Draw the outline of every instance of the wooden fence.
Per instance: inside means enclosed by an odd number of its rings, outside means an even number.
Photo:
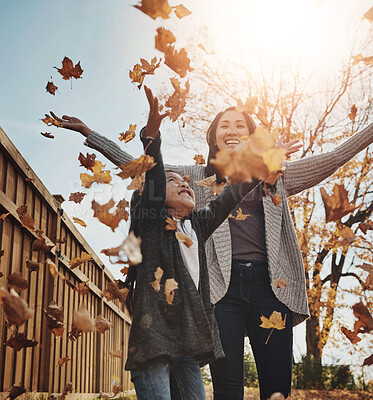
[[[52,196],[41,182],[4,132],[0,126],[0,214],[11,213],[4,220],[0,220],[0,249],[5,251],[0,260],[0,287],[7,287],[7,276],[18,271],[29,283],[29,288],[21,292],[21,296],[34,311],[34,316],[18,328],[18,332],[22,332],[30,339],[35,339],[39,345],[17,351],[4,344],[14,329],[7,326],[2,305],[0,308],[0,392],[5,392],[13,385],[23,384],[28,391],[55,393],[61,393],[67,383],[72,382],[74,392],[85,393],[111,392],[114,383],[122,385],[125,392],[132,389],[129,374],[124,369],[129,331],[131,321],[123,305],[117,300],[108,302],[101,296],[101,292],[113,278],[69,219],[61,209],[62,196]],[[73,311],[83,302],[93,318],[101,314],[114,324],[111,329],[102,334],[96,332],[84,333],[75,341],[68,338],[67,332],[71,329]],[[56,244],[49,252],[32,251],[32,243],[37,235],[22,226],[16,208],[27,204],[27,212],[35,221],[35,228],[42,230],[51,243]],[[62,337],[55,337],[48,328],[44,311],[52,300],[64,308],[64,333]],[[92,254],[93,259],[70,271],[68,260],[81,255],[82,251]],[[46,258],[50,258],[65,278],[53,277],[45,263]],[[89,292],[83,296],[72,286],[88,280]],[[29,260],[41,262],[39,271],[30,271],[25,264]],[[58,366],[59,357],[71,357],[64,366]],[[123,358],[114,357],[111,352],[122,350]],[[59,239],[67,238],[65,243],[57,243]]]

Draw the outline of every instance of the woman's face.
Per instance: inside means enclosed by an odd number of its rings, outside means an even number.
[[[242,135],[243,136],[249,136],[250,134],[248,126],[244,117],[242,113],[238,111],[234,110],[229,110],[224,113],[221,117],[218,123],[216,131],[216,144],[220,150],[237,150],[241,143],[240,139]]]
[[[189,215],[193,211],[195,204],[195,197],[194,192],[189,186],[185,179],[177,173],[169,171],[166,171],[166,178],[167,181],[166,186],[166,194],[165,205],[171,215],[178,217],[184,217]]]

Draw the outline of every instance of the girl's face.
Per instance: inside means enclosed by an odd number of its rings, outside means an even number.
[[[166,172],[166,194],[165,205],[171,215],[178,218],[182,218],[189,215],[193,211],[195,204],[195,198],[194,191],[190,188],[188,183],[184,179],[184,178],[177,173],[173,172]]]
[[[216,133],[216,144],[220,150],[229,150],[233,151],[238,149],[241,143],[240,136],[249,136],[250,134],[246,121],[242,113],[238,111],[234,110],[227,111],[221,116],[217,126]]]

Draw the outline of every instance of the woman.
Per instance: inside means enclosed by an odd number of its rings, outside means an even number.
[[[255,227],[251,229],[241,221],[226,219],[214,233],[206,245],[206,249],[210,280],[211,301],[215,304],[215,313],[226,358],[211,364],[215,400],[243,400],[243,344],[246,331],[249,336],[258,371],[261,400],[266,400],[274,392],[281,392],[286,397],[290,394],[291,386],[292,346],[292,327],[309,318],[304,269],[295,231],[286,198],[320,183],[362,150],[373,142],[373,123],[331,151],[287,163],[283,174],[272,188],[271,196],[281,196],[281,203],[276,205],[269,194],[264,194],[259,188],[254,195],[247,196],[239,206],[245,214],[250,214]],[[236,149],[240,142],[240,137],[252,134],[256,127],[250,116],[230,108],[218,114],[213,121],[207,133],[207,141],[209,145],[208,167],[195,165],[167,166],[183,175],[189,175],[195,195],[197,209],[202,208],[214,198],[214,194],[207,188],[199,186],[194,183],[216,172],[210,161],[219,149]],[[117,166],[134,159],[113,142],[91,130],[78,119],[70,117],[58,118],[52,114],[65,128],[78,131],[86,137],[85,144],[99,151]],[[280,312],[283,320],[286,314],[285,329],[274,331],[266,344],[269,330],[259,327],[261,314],[268,319],[274,310]],[[281,278],[288,282],[285,288],[271,287],[269,283]],[[297,150],[296,143],[292,142],[287,145],[289,153]],[[217,173],[218,183],[222,178]]]

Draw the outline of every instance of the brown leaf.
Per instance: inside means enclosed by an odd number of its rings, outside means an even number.
[[[122,179],[126,179],[130,177],[141,176],[145,172],[153,168],[156,164],[152,156],[146,155],[142,155],[139,159],[135,159],[129,162],[118,167],[123,171],[118,174]]]
[[[74,192],[76,193],[71,193],[68,200],[71,201],[76,202],[74,203],[80,204],[82,200],[83,200],[86,195],[86,193],[80,192]]]
[[[9,214],[10,216],[10,212],[6,213],[4,213],[0,215],[0,220],[5,220],[5,219]]]
[[[91,317],[89,313],[86,309],[84,304],[81,304],[78,310],[74,310],[73,315],[73,328],[77,329],[78,331],[85,332],[90,332],[94,331],[95,327],[95,320]]]
[[[359,226],[360,230],[365,234],[366,234],[368,230],[373,230],[373,221],[369,220],[368,221],[360,223]]]
[[[32,247],[32,251],[38,251],[40,250],[47,253],[51,251],[51,250],[54,246],[54,244],[50,245],[47,245],[46,240],[44,237],[40,236],[38,238],[33,241]]]
[[[57,365],[61,367],[62,366],[68,362],[69,360],[70,362],[70,357],[66,356],[68,357],[60,358],[59,357],[58,363]]]
[[[113,300],[117,298],[123,303],[125,303],[129,290],[128,288],[119,288],[118,283],[116,282],[108,282],[106,290],[101,291],[101,296],[106,297],[108,301],[109,301]]]
[[[14,385],[9,389],[9,393],[8,398],[9,396],[10,400],[13,400],[19,396],[26,392],[26,390],[23,385],[19,385],[19,386]]]
[[[342,327],[341,326],[341,330],[344,334],[350,341],[353,344],[355,344],[361,341],[361,338],[357,336],[358,334],[358,332],[353,331],[346,329],[348,328]]]
[[[365,305],[360,301],[360,302],[352,306],[354,314],[357,319],[357,321],[355,321],[354,327],[354,331],[357,332],[368,333],[373,330],[373,319],[369,311]]]
[[[95,323],[96,331],[102,334],[103,334],[112,327],[112,322],[100,315],[95,318]]]
[[[62,68],[53,67],[61,74],[63,79],[65,80],[69,80],[70,78],[74,78],[76,79],[81,78],[83,71],[80,65],[80,60],[74,67],[72,60],[65,56],[62,62]]]
[[[81,173],[80,176],[82,182],[82,186],[88,189],[92,186],[93,183],[97,183],[110,184],[112,178],[110,174],[110,171],[105,171],[102,169],[106,166],[99,161],[95,161],[95,162],[91,169],[94,175],[90,175],[85,173]]]
[[[59,127],[61,126],[59,122],[58,121],[47,114],[45,114],[45,118],[42,119],[42,120],[46,125],[50,126],[54,126]]]
[[[58,90],[58,87],[54,85],[55,84],[51,81],[48,81],[48,82],[45,89],[46,89],[46,91],[53,95],[55,95],[55,91]]]
[[[373,7],[371,8],[364,14],[362,19],[365,19],[369,21],[370,22],[372,22],[373,20]]]
[[[271,186],[274,186],[277,181],[283,174],[283,172],[281,171],[274,171],[265,179],[265,183]]]
[[[18,294],[23,290],[28,289],[29,285],[27,280],[23,278],[22,274],[18,273],[19,272],[15,272],[13,273],[7,277],[8,283],[8,287],[11,288],[15,289],[15,290]]]
[[[129,268],[130,267],[127,266],[123,267],[120,271],[124,276],[126,276],[128,272]]]
[[[135,132],[137,125],[135,124],[130,124],[129,129],[124,133],[120,133],[119,135],[119,139],[120,141],[124,141],[126,143],[132,140],[135,136]]]
[[[164,51],[165,59],[164,63],[175,72],[182,78],[186,76],[188,71],[190,72],[194,70],[190,65],[190,59],[188,58],[186,50],[183,48],[179,51],[176,50],[173,45],[168,45]]]
[[[324,205],[326,214],[326,222],[337,221],[341,219],[344,216],[352,212],[358,208],[354,204],[349,202],[348,197],[348,193],[343,184],[339,185],[335,184],[333,188],[332,195],[328,195],[324,188],[320,188],[320,191]]]
[[[180,19],[187,16],[191,14],[191,12],[182,4],[179,5],[175,7],[172,7],[176,16]]]
[[[134,66],[132,71],[129,71],[129,76],[131,80],[132,83],[139,83],[138,87],[140,90],[146,75],[154,75],[156,69],[160,67],[161,59],[160,59],[157,64],[157,59],[155,56],[151,61],[151,63],[147,62],[146,60],[141,58],[140,60],[141,64],[137,64]]]
[[[287,283],[285,279],[281,278],[277,278],[272,281],[271,286],[275,288],[280,288],[282,289],[286,287],[287,285]]]
[[[175,235],[178,240],[182,243],[189,248],[193,243],[193,241],[190,237],[185,234],[181,232],[176,232]]]
[[[176,231],[177,229],[177,220],[176,220],[171,217],[166,217],[166,223],[165,230]]]
[[[45,262],[48,267],[49,271],[51,274],[53,278],[59,277],[63,279],[65,279],[64,275],[58,271],[57,267],[50,259],[46,259],[46,261]]]
[[[123,358],[123,352],[122,350],[118,350],[112,351],[110,349],[109,354],[111,355],[118,358]]]
[[[136,176],[134,177],[131,182],[127,187],[128,190],[140,190],[140,192],[141,192],[143,188],[143,184],[145,180],[145,174],[140,174],[142,175]]]
[[[236,100],[237,104],[236,110],[242,113],[253,114],[255,113],[255,107],[258,103],[258,101],[257,97],[248,97],[250,98],[246,98],[245,103],[244,105],[240,98]]]
[[[365,282],[366,286],[368,287],[373,286],[373,265],[365,263],[362,264],[364,265],[357,265],[356,267],[360,268],[369,273],[367,278]]]
[[[226,183],[218,184],[216,182],[216,174],[215,174],[211,176],[195,182],[195,184],[204,187],[209,188],[212,193],[217,194],[221,194],[224,189],[226,185]]]
[[[87,153],[87,154],[85,157],[80,151],[78,159],[80,162],[80,166],[81,166],[91,171],[93,171],[92,169],[94,166],[96,162],[96,155],[92,153],[92,154]]]
[[[365,57],[364,57],[360,54],[356,55],[358,56],[352,56],[352,60],[353,59],[352,65],[355,65],[359,63],[360,62],[364,62],[365,65],[372,65],[373,63],[373,56]]]
[[[169,15],[172,10],[171,9],[169,5],[167,0],[141,0],[141,4],[139,5],[134,5],[134,7],[145,13],[153,19],[155,19],[158,17],[165,19],[169,18]]]
[[[365,365],[369,366],[373,364],[373,353],[372,355],[368,357],[365,360],[364,358],[363,366],[367,366]]]
[[[78,218],[74,217],[73,218],[73,222],[78,224],[82,226],[83,227],[87,227],[86,223],[82,220]]]
[[[158,267],[157,266],[157,270],[154,273],[155,279],[154,281],[149,283],[153,288],[155,291],[159,292],[161,288],[160,282],[163,275],[163,271],[162,268]]]
[[[77,267],[83,263],[92,259],[92,255],[89,254],[83,251],[82,252],[80,256],[81,257],[78,257],[74,258],[69,261],[70,269],[71,270]]]
[[[100,222],[110,227],[113,232],[117,228],[119,224],[123,219],[126,221],[128,220],[129,214],[124,208],[128,206],[128,202],[124,201],[119,202],[114,214],[108,211],[113,208],[114,204],[114,200],[112,198],[107,204],[101,205],[94,200],[92,202],[92,208],[94,211],[94,217],[98,218]]]
[[[32,231],[36,228],[34,228],[35,222],[33,218],[27,214],[27,206],[25,205],[18,207],[17,210],[16,210],[22,225],[23,226],[29,230]]]
[[[52,133],[46,132],[40,132],[41,134],[42,135],[47,138],[54,139],[54,135],[50,134]]]
[[[62,337],[64,332],[63,318],[64,310],[64,306],[58,307],[56,303],[52,300],[45,310],[44,308],[43,311],[45,313],[47,321],[47,325],[48,329],[52,331],[53,334],[57,337]]]
[[[88,280],[84,282],[80,282],[78,286],[78,291],[81,295],[85,295],[89,292],[89,288],[88,284],[89,280]]]
[[[27,268],[31,271],[29,272],[37,271],[35,272],[39,271],[40,263],[36,261],[35,261],[30,260],[26,261],[26,263]]]
[[[176,40],[173,34],[168,30],[162,27],[161,27],[157,29],[157,34],[155,38],[155,48],[161,51],[161,52],[165,52],[166,47],[169,45],[173,44]]]
[[[353,104],[350,111],[350,114],[348,115],[351,121],[355,121],[357,114],[357,108],[355,104]]]
[[[19,351],[24,348],[33,347],[37,345],[38,343],[36,340],[32,339],[27,339],[26,335],[23,333],[13,332],[13,333],[5,343],[5,345],[11,347],[17,351]]]
[[[67,396],[68,392],[72,392],[73,388],[72,387],[72,383],[68,383],[64,388],[62,394],[59,396],[58,396],[57,400],[65,400],[66,398],[66,394]]]
[[[175,292],[174,292],[177,288],[178,290],[178,283],[173,279],[175,278],[169,278],[171,279],[166,279],[164,287],[164,292],[166,296],[166,301],[168,304],[172,304],[174,298]]]
[[[339,246],[346,246],[352,244],[357,238],[358,240],[358,236],[356,236],[352,229],[346,226],[342,226],[344,227],[340,230],[339,231],[339,236],[343,239],[340,241],[336,242],[336,245]]]
[[[29,309],[27,303],[23,298],[19,297],[17,293],[12,288],[10,293],[6,290],[0,287],[0,305],[3,306],[6,318],[10,326],[15,325],[20,326],[30,318],[33,316],[34,312],[33,310]]]
[[[196,164],[199,165],[205,164],[206,162],[203,156],[204,155],[196,155],[192,158],[194,159]]]

